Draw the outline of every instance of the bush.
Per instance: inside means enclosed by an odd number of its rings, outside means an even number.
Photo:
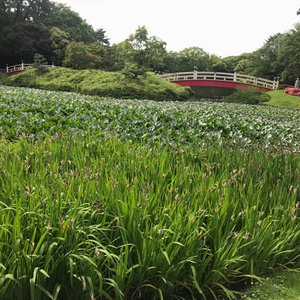
[[[36,53],[34,56],[34,60],[33,67],[37,69],[37,74],[40,75],[46,73],[48,70],[48,63],[44,56],[41,54]]]
[[[267,93],[260,92],[254,89],[245,89],[247,90],[242,89],[238,89],[237,91],[230,95],[226,97],[225,96],[225,101],[229,102],[247,104],[260,104],[264,102],[266,102],[270,100],[270,95],[266,94]]]
[[[0,72],[0,85],[5,85],[7,83],[8,79],[7,75],[4,73]]]
[[[190,95],[190,89],[179,86],[159,77],[152,73],[146,73],[142,76],[138,76],[134,78],[130,76],[126,76],[123,72],[108,72],[97,70],[75,70],[67,68],[49,68],[48,72],[40,75],[36,69],[28,70],[9,79],[10,85],[28,87],[34,87],[47,90],[68,91],[79,92],[85,94],[101,96],[107,96],[117,98],[131,98],[157,100],[176,100],[183,101],[188,99]]]

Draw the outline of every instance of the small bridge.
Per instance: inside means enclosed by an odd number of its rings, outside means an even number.
[[[211,72],[203,72],[193,71],[191,72],[170,73],[161,75],[161,77],[167,80],[175,83],[179,85],[184,86],[190,87],[194,91],[196,95],[207,97],[212,97],[225,96],[230,94],[236,89],[241,88],[239,89],[253,88],[258,91],[265,92],[273,90],[277,90],[279,85],[279,81],[274,79],[273,81],[266,79],[237,73]]]
[[[21,63],[21,64],[9,66],[7,64],[6,69],[6,73],[8,76],[12,76],[27,70],[33,68],[33,64],[29,64]],[[42,66],[49,67],[54,67],[54,64],[50,65],[44,65]]]

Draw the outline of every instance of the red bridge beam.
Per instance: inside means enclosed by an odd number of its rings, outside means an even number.
[[[244,89],[253,88],[258,91],[265,92],[271,91],[272,89],[267,88],[245,83],[229,81],[208,80],[180,80],[176,81],[171,81],[181,86],[194,87],[192,86],[199,87],[210,87],[223,88],[240,89]]]

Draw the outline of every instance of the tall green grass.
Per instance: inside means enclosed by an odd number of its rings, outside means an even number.
[[[300,198],[299,182],[300,170],[299,154],[283,154],[270,150],[229,148],[214,146],[192,147],[151,146],[140,143],[121,142],[114,138],[96,140],[93,136],[65,134],[34,143],[21,139],[17,143],[1,142],[0,151],[0,299],[198,299],[222,295],[228,298],[234,298],[234,285],[241,284],[246,280],[285,266],[299,266],[300,244],[299,204]]]

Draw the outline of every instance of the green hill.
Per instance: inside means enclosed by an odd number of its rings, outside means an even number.
[[[285,94],[283,90],[279,90],[275,91],[268,92],[268,93],[271,97],[271,98],[269,102],[267,102],[267,104],[277,106],[281,106],[295,108],[299,108],[300,110],[300,97],[298,96],[293,96],[286,94]]]
[[[64,91],[72,91],[90,95],[105,96],[117,98],[121,98],[161,100],[187,100],[191,92],[188,88],[184,88],[160,78],[154,74],[149,72],[136,78],[132,78],[120,72],[107,72],[99,70],[76,70],[65,68],[57,68],[50,68],[45,74],[38,74],[37,70],[33,69],[17,75],[10,78],[7,84],[15,86],[31,87],[49,90]]]

